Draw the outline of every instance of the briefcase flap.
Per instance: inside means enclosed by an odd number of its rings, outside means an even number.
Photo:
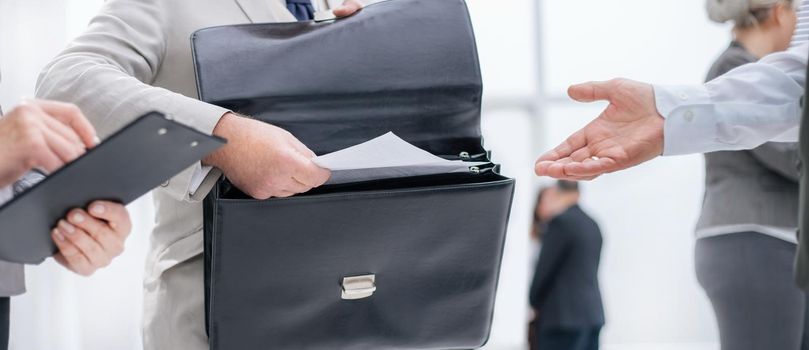
[[[391,0],[368,6],[351,17],[325,22],[268,23],[217,27],[198,30],[192,37],[200,99],[273,124],[289,131],[318,154],[333,152],[365,141],[391,131],[408,141],[436,155],[457,155],[461,152],[482,153],[480,122],[482,84],[474,35],[465,2],[461,0]]]

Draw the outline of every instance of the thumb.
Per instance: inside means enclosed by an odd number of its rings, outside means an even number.
[[[574,100],[580,102],[591,102],[603,100],[607,100],[610,98],[612,90],[609,82],[589,82],[570,86],[568,90],[568,95]]]

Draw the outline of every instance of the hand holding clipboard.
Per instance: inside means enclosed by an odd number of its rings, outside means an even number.
[[[170,120],[159,113],[153,112],[140,117],[79,158],[53,173],[40,183],[24,192],[0,208],[0,260],[23,263],[38,263],[54,253],[56,248],[50,236],[50,229],[72,208],[85,207],[91,202],[99,199],[128,204],[226,143],[224,139],[205,134]]]
[[[94,147],[98,142],[94,128],[74,105],[52,101],[37,100],[24,102],[12,110],[0,123],[0,147],[3,151],[0,155],[0,187],[8,185],[33,168],[51,172],[76,159],[88,149]],[[4,116],[1,108],[0,110],[0,116]]]

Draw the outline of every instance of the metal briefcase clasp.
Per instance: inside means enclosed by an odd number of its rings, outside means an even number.
[[[341,284],[342,288],[341,296],[343,300],[354,300],[367,298],[373,295],[376,290],[375,278],[374,274],[360,276],[344,277]]]

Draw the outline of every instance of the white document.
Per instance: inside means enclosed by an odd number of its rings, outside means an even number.
[[[475,162],[451,161],[438,157],[403,140],[390,131],[389,133],[358,145],[315,158],[314,162],[319,166],[332,171],[332,176],[326,184],[337,184],[391,178],[395,178],[448,173],[471,172],[470,168],[488,163],[484,162]]]

